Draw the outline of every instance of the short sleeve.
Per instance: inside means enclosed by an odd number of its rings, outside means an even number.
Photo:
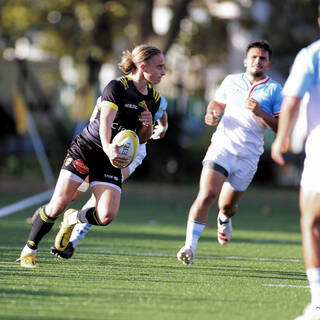
[[[108,106],[113,108],[118,111],[119,106],[119,102],[121,99],[123,85],[119,81],[115,80],[111,80],[108,84],[104,89],[101,97],[101,101],[99,105],[99,109],[101,109],[101,107]]]
[[[280,115],[280,111],[283,98],[282,91],[282,87],[279,85],[278,85],[275,91],[274,103],[273,105],[272,116],[274,117],[278,117]]]
[[[214,100],[220,103],[226,104],[227,100],[227,90],[229,85],[230,79],[228,75],[222,82],[220,86],[217,90],[214,97]]]
[[[160,105],[158,110],[155,115],[155,121],[159,119],[163,116],[164,112],[167,108],[168,103],[166,99],[162,96],[161,95]]]

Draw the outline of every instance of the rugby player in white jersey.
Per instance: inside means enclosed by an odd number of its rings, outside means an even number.
[[[245,73],[231,74],[226,77],[217,91],[214,100],[208,104],[204,122],[210,126],[216,125],[221,116],[221,120],[213,137],[204,159],[200,180],[199,192],[189,211],[185,244],[177,253],[178,260],[187,265],[193,264],[198,241],[207,221],[209,210],[215,200],[219,197],[218,204],[219,210],[217,222],[217,234],[218,242],[222,245],[226,244],[231,240],[232,232],[231,217],[236,214],[239,200],[251,182],[256,171],[259,159],[264,149],[264,134],[266,127],[276,132],[278,123],[278,117],[282,100],[281,85],[265,74],[271,66],[270,62],[272,51],[267,41],[253,41],[247,46],[246,55],[244,61]]]
[[[295,319],[298,320],[320,320],[320,166],[320,66],[320,40],[318,40],[303,49],[297,55],[289,76],[285,84],[283,92],[284,96],[279,123],[279,129],[275,140],[272,146],[272,157],[279,164],[283,166],[285,162],[283,158],[282,153],[286,151],[289,145],[289,138],[297,119],[301,101],[307,92],[309,96],[307,107],[307,136],[305,148],[306,156],[300,186],[300,198],[302,245],[305,265],[311,293],[311,303],[306,309],[303,315]],[[320,3],[318,6],[318,24],[320,29]]]
[[[89,231],[91,229],[92,225],[88,223],[78,223],[73,230],[68,244],[65,250],[62,251],[57,249],[55,246],[52,246],[50,250],[51,254],[55,255],[63,259],[68,259],[72,257],[77,246],[80,240],[84,238]],[[160,107],[159,108],[155,115],[155,120],[157,123],[153,132],[151,139],[155,140],[163,138],[168,128],[168,118],[166,109],[168,104],[167,100],[161,96]],[[142,143],[144,144],[139,144],[136,157],[131,164],[127,167],[121,169],[122,177],[123,181],[127,179],[135,170],[142,162],[146,156],[146,143]],[[74,201],[75,200],[82,196],[86,192],[89,187],[89,183],[85,180],[79,187],[74,197]],[[83,209],[95,206],[96,202],[95,196],[92,194],[88,201],[84,205],[82,208]],[[98,109],[99,109],[99,104],[101,100],[101,97],[99,97],[93,112],[90,118],[90,122],[94,119]]]

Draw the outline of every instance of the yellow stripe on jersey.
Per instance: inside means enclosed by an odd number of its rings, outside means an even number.
[[[120,81],[123,85],[126,91],[129,87],[129,85],[126,77],[120,77],[119,79]]]
[[[153,89],[153,96],[156,102],[158,102],[160,98],[160,94],[159,93],[157,90]]]
[[[103,100],[105,101],[101,101],[99,104],[99,109],[100,111],[102,107],[109,107],[117,111],[118,111],[118,106],[114,103],[109,101]]]

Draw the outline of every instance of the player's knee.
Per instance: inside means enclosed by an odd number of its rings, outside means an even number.
[[[66,209],[69,203],[65,201],[63,200],[65,199],[59,199],[55,201],[50,201],[50,202],[45,208],[46,214],[50,217],[56,217],[63,213]]]
[[[100,216],[99,214],[99,220],[101,221],[99,221],[102,226],[105,226],[111,223],[115,218],[117,214],[117,212],[109,211],[107,211],[104,215]]]
[[[320,230],[320,218],[315,215],[310,214],[308,215],[302,215],[300,218],[300,220],[301,228],[305,230],[317,229]]]
[[[215,191],[211,190],[208,191],[204,193],[200,193],[198,197],[198,199],[202,206],[211,206],[215,200],[216,200],[218,195]]]

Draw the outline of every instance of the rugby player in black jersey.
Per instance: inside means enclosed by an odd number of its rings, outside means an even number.
[[[165,74],[164,57],[162,53],[158,48],[148,45],[141,45],[134,48],[132,52],[128,51],[123,52],[121,61],[118,66],[126,75],[110,82],[103,91],[101,104],[95,119],[73,140],[68,151],[60,172],[53,196],[48,204],[39,208],[33,215],[32,226],[27,242],[20,255],[19,261],[22,267],[33,268],[37,267],[35,260],[37,249],[41,239],[51,230],[56,218],[65,211],[62,223],[55,240],[55,247],[62,251],[67,247],[71,233],[76,223],[88,223],[94,225],[104,226],[112,222],[118,213],[121,195],[121,170],[111,165],[124,166],[128,163],[129,159],[119,154],[117,145],[111,143],[114,136],[122,129],[130,129],[136,131],[142,144],[152,136],[152,126],[154,122],[154,116],[160,106],[160,94],[151,86],[159,83]],[[96,199],[96,206],[77,211],[73,209],[65,210],[69,205],[76,190],[88,175],[91,189]]]

